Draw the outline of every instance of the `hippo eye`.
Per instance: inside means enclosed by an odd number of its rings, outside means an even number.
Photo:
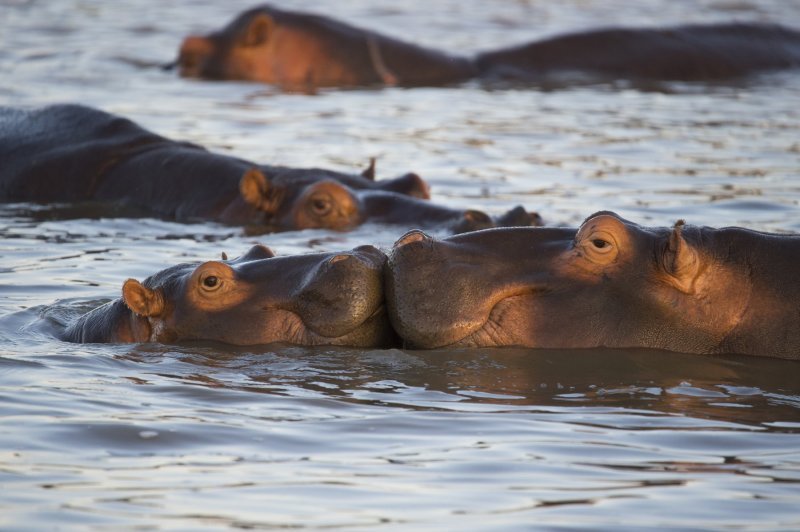
[[[597,254],[604,255],[608,255],[614,248],[614,246],[610,240],[605,238],[595,237],[588,240],[591,245],[591,249],[595,251]]]
[[[580,238],[581,246],[585,251],[585,258],[593,262],[605,264],[609,263],[615,259],[618,253],[617,242],[613,235],[605,231],[594,231],[585,237]]]
[[[220,284],[219,277],[211,275],[212,276],[205,277],[202,281],[203,287],[212,290],[218,288]]]
[[[315,197],[311,199],[310,205],[313,212],[317,215],[322,216],[329,213],[332,209],[332,205],[331,201],[327,198],[321,197]]]

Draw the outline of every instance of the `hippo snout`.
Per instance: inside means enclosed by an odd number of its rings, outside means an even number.
[[[494,227],[495,223],[489,215],[481,211],[475,210],[465,210],[462,217],[454,226],[452,231],[456,234],[490,228]]]
[[[387,255],[377,248],[371,245],[363,245],[353,249],[352,256],[373,267],[379,269],[383,267],[387,260]]]
[[[301,317],[306,327],[314,333],[329,338],[340,337],[358,328],[377,313],[384,306],[383,271],[387,258],[385,254],[373,246],[361,246],[350,251],[330,253],[307,278],[296,294],[293,310]]]
[[[530,212],[521,206],[516,206],[497,218],[496,223],[497,227],[526,227],[533,226],[535,227],[543,225],[542,217],[536,212]]]
[[[316,284],[323,283],[327,290],[335,291],[344,287],[336,285],[331,279],[339,278],[348,280],[362,276],[372,276],[377,272],[381,272],[388,257],[381,251],[372,245],[364,245],[349,251],[332,254],[325,262],[323,268],[317,275]]]

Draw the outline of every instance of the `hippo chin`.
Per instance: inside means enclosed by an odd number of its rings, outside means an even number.
[[[366,347],[383,347],[391,345],[394,337],[385,313],[382,277],[385,255],[372,246],[363,246],[348,252],[313,254],[277,257],[266,247],[258,245],[236,260],[211,261],[200,264],[181,264],[164,270],[140,282],[130,279],[124,283],[121,297],[82,316],[65,331],[62,339],[73,342],[152,342],[170,343],[193,340],[208,340],[237,345],[251,345],[278,342],[303,345],[336,345]]]
[[[445,227],[455,231],[480,228],[482,224],[469,222],[471,218],[488,218],[485,214],[447,208],[425,201],[430,197],[428,184],[416,174],[409,173],[393,179],[375,181],[374,161],[360,176],[316,168],[298,169],[258,164],[225,155],[212,153],[197,145],[168,139],[146,130],[127,119],[79,105],[56,105],[33,110],[0,108],[0,202],[76,203],[108,206],[106,216],[119,216],[123,214],[154,215],[180,221],[212,221],[248,227],[253,232],[265,232],[310,229],[348,230],[370,221],[419,227]],[[519,219],[514,222],[529,225],[537,220],[533,214],[528,223]],[[510,225],[502,219],[489,225]]]
[[[644,347],[699,354],[742,354],[800,359],[800,280],[796,274],[800,256],[800,237],[762,233],[740,228],[714,228],[687,226],[680,221],[672,228],[644,228],[607,211],[590,216],[579,229],[557,228],[491,229],[435,241],[420,231],[409,232],[396,243],[387,264],[387,306],[393,326],[408,346],[425,349],[446,346],[521,346],[551,348]]]
[[[499,80],[552,86],[611,81],[622,79],[636,82],[675,81],[720,81],[740,78],[762,71],[800,67],[800,32],[774,24],[745,23],[690,25],[662,28],[603,28],[572,33],[478,54],[473,58],[447,54],[401,41],[321,15],[288,11],[265,5],[243,12],[223,29],[205,36],[189,36],[182,43],[176,64],[181,76],[220,80],[250,80],[273,84],[288,90],[312,90],[319,87],[386,86],[433,86],[459,83],[475,78],[487,81]]]

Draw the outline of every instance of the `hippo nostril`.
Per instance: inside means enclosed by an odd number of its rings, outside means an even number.
[[[344,260],[350,259],[351,257],[350,255],[340,254],[339,254],[332,257],[327,261],[331,265]]]
[[[430,236],[420,230],[415,229],[408,232],[395,242],[394,247],[396,249],[407,245],[416,242],[427,242],[432,240]]]

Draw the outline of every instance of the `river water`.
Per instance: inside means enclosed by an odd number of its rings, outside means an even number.
[[[348,234],[308,231],[252,237],[233,227],[142,219],[86,219],[28,204],[0,205],[0,528],[8,530],[70,528],[216,529],[220,528],[519,529],[678,529],[797,530],[800,521],[800,363],[753,357],[718,358],[649,351],[540,351],[513,349],[436,351],[366,350],[291,347],[235,348],[218,345],[73,345],[54,340],[53,333],[76,314],[118,295],[124,279],[144,277],[176,262],[237,255],[259,240],[281,253],[344,249],[367,243],[388,247],[404,230],[368,225]],[[739,86],[667,85],[640,91],[622,84],[568,88],[486,88],[473,84],[455,88],[324,91],[317,94],[284,94],[264,85],[183,80],[155,67],[172,59],[182,36],[217,28],[251,3],[200,1],[0,0],[0,104],[22,106],[75,101],[127,116],[162,134],[265,163],[356,171],[377,156],[379,177],[415,170],[431,183],[434,201],[499,213],[519,203],[539,212],[549,225],[574,225],[596,210],[610,209],[643,224],[741,225],[768,231],[800,232],[800,73],[772,74]],[[281,5],[328,13],[397,36],[464,54],[596,25],[756,20],[800,23],[800,3],[781,0],[610,0],[382,1],[351,0],[337,3],[285,1]]]

